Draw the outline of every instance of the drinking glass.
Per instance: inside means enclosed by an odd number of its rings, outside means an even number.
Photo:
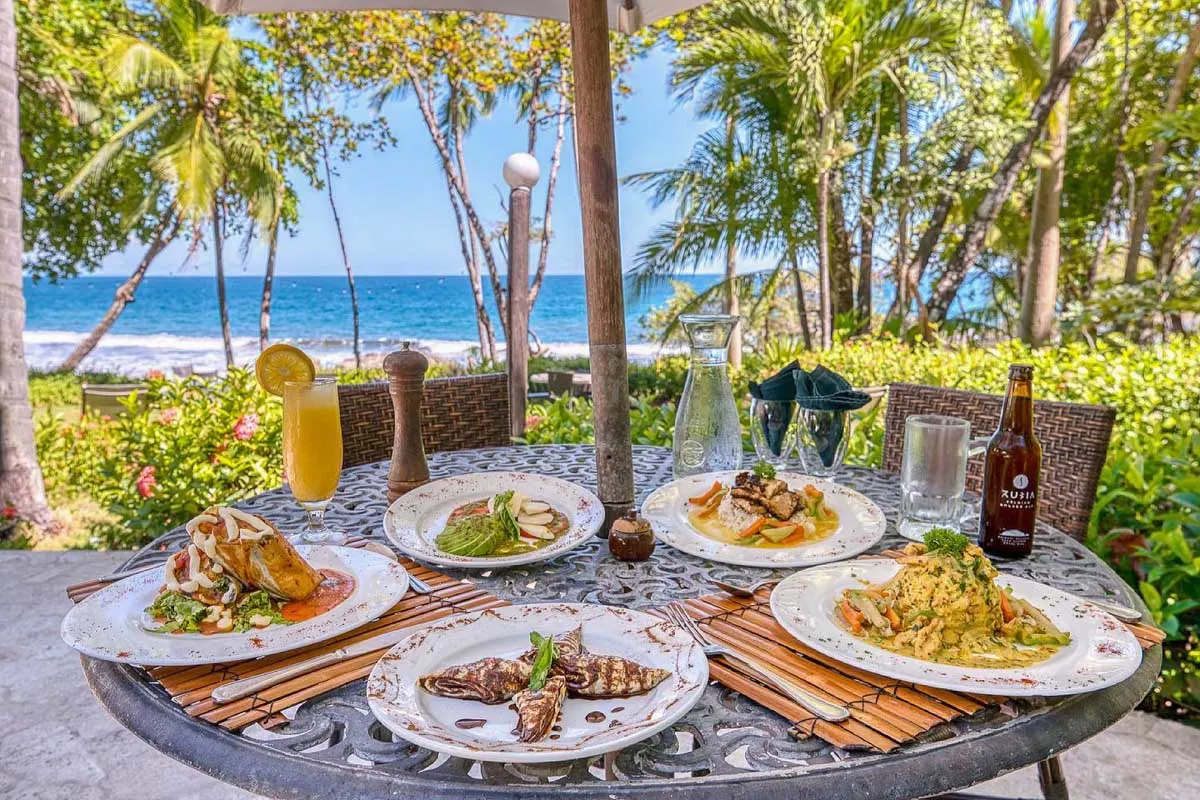
[[[948,527],[957,531],[963,519],[963,498],[968,457],[984,452],[988,438],[970,439],[970,422],[956,417],[937,415],[914,415],[906,418],[901,478],[902,497],[900,533],[907,538],[920,541],[928,530],[937,527]]]
[[[294,496],[308,516],[307,526],[302,532],[292,537],[292,542],[309,544],[337,542],[346,538],[341,532],[328,528],[324,521],[325,512],[336,491],[342,465],[343,454],[336,377],[318,377],[310,382],[286,382],[284,389],[284,459],[287,479]]]
[[[842,410],[828,411],[801,408],[798,412],[797,429],[798,452],[801,464],[806,474],[816,477],[828,478],[834,476],[843,465],[850,437],[851,412]]]
[[[795,448],[796,434],[796,402],[767,400],[752,398],[750,406],[751,428],[751,439],[758,458],[777,467],[784,466]]]

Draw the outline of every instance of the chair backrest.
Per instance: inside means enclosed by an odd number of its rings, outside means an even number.
[[[1042,475],[1038,517],[1080,540],[1085,535],[1115,418],[1114,410],[1104,406],[1034,400],[1035,431],[1043,449]],[[895,382],[888,387],[883,459],[885,470],[900,472],[903,452],[905,418],[915,414],[943,414],[966,419],[971,423],[973,436],[984,436],[998,427],[1003,396]],[[967,487],[974,492],[982,491],[983,458],[974,458],[968,464]]]
[[[550,370],[547,374],[547,383],[550,396],[572,395],[574,392],[574,382],[575,376],[573,372],[569,371],[562,371]]]
[[[128,411],[123,402],[131,393],[135,394],[139,403],[144,402],[148,385],[139,383],[115,384],[92,384],[84,383],[81,388],[82,392],[82,413],[115,417],[126,415]]]
[[[422,400],[422,438],[426,453],[505,445],[510,444],[507,380],[505,373],[430,379],[425,382]],[[394,434],[394,413],[387,381],[338,386],[343,446],[343,463],[346,467],[391,459]]]

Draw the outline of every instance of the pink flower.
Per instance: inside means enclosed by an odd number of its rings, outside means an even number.
[[[526,428],[531,429],[537,427],[542,421],[542,417],[535,415],[529,415],[526,419]]]
[[[150,380],[162,380],[166,377],[163,371],[158,369],[151,369],[146,372],[146,378]]]
[[[149,498],[154,495],[157,482],[155,475],[157,469],[152,465],[148,465],[141,470],[136,482],[136,487],[140,496],[144,498]]]
[[[179,408],[175,407],[171,407],[162,411],[159,418],[160,424],[169,425],[174,424],[179,418],[181,412]]]
[[[233,435],[236,440],[241,441],[247,441],[251,439],[259,428],[259,422],[257,414],[252,412],[243,415],[238,419],[233,428]]]

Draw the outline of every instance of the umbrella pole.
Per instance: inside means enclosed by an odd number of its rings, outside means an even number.
[[[599,496],[605,507],[608,524],[634,504],[628,377],[619,229],[616,160],[607,10],[605,0],[569,0],[575,99],[574,129],[582,218],[586,293]]]

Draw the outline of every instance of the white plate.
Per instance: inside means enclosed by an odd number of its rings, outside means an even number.
[[[832,535],[818,541],[787,548],[761,548],[718,542],[697,531],[688,519],[688,498],[702,494],[717,480],[728,487],[738,473],[732,471],[700,474],[678,479],[654,491],[642,504],[642,515],[651,522],[660,540],[682,551],[708,560],[737,565],[774,568],[810,566],[848,558],[866,551],[883,537],[886,526],[885,516],[876,504],[860,493],[836,483],[796,473],[779,472],[777,476],[795,490],[809,483],[824,492],[827,504],[839,515],[839,526]]]
[[[1049,586],[1005,574],[995,579],[1000,587],[1011,587],[1014,595],[1035,605],[1060,629],[1071,634],[1072,642],[1041,663],[1019,668],[979,668],[938,664],[897,654],[875,646],[843,629],[836,621],[835,608],[844,589],[860,586],[862,581],[879,584],[891,578],[901,567],[896,561],[880,559],[820,566],[798,572],[782,581],[771,594],[771,612],[787,631],[810,647],[841,662],[892,678],[932,687],[990,695],[1015,696],[1069,695],[1098,690],[1121,682],[1137,670],[1142,656],[1140,644],[1124,625],[1095,606]]]
[[[599,605],[559,603],[511,606],[452,617],[419,631],[396,646],[377,663],[368,680],[368,701],[374,715],[397,735],[417,745],[454,756],[483,761],[535,763],[568,760],[615,751],[657,733],[684,715],[700,699],[708,679],[708,663],[700,647],[686,634],[670,624],[642,612]],[[646,666],[670,670],[673,674],[649,693],[639,697],[589,700],[567,697],[554,739],[521,744],[511,732],[517,717],[507,704],[492,705],[431,695],[417,688],[418,676],[485,657],[517,657],[528,649],[530,631],[555,636],[583,625],[583,645],[593,653],[626,657]],[[485,719],[486,725],[466,730],[456,728],[455,722],[462,719]],[[587,714],[600,711],[605,719],[588,723]]]
[[[82,653],[98,659],[149,666],[200,665],[256,658],[299,648],[340,635],[375,619],[399,601],[407,591],[409,580],[406,570],[393,560],[368,550],[342,547],[300,545],[295,548],[306,561],[316,569],[328,568],[353,575],[356,585],[351,595],[336,607],[317,617],[290,625],[273,625],[263,629],[207,635],[196,633],[154,633],[143,628],[143,610],[152,604],[163,584],[163,570],[154,568],[103,588],[71,609],[61,624],[60,634],[66,643]]]
[[[480,472],[439,479],[410,491],[391,504],[384,516],[384,527],[389,540],[405,554],[425,562],[455,567],[488,569],[533,563],[556,557],[584,543],[601,528],[604,518],[604,510],[600,500],[592,493],[567,481],[551,477],[519,472]],[[571,527],[547,546],[530,552],[498,557],[473,557],[448,554],[438,549],[434,540],[442,531],[451,512],[463,504],[487,498],[509,490],[517,490],[530,499],[546,502],[568,518]]]

